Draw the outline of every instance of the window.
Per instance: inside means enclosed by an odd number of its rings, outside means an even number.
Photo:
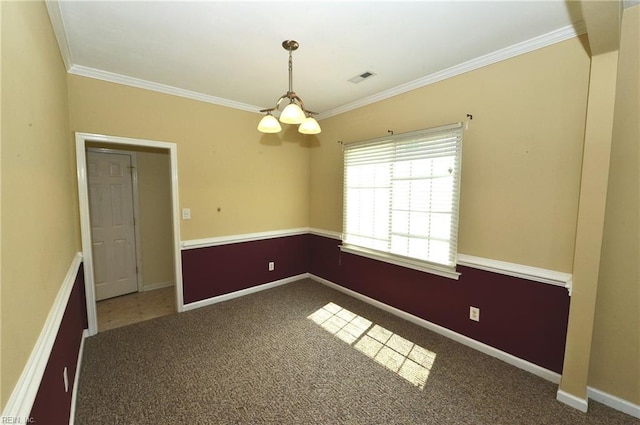
[[[463,134],[462,125],[458,123],[450,125],[345,145],[343,250],[455,278],[459,275],[456,271],[458,212],[460,185],[460,172]]]

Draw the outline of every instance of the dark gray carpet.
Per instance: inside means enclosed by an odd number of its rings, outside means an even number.
[[[311,280],[304,280],[182,314],[176,314],[101,333],[86,340],[75,418],[77,425],[118,424],[394,424],[554,424],[640,424],[638,420],[592,401],[585,415],[555,400],[556,385],[403,320]],[[342,321],[331,318],[321,326],[308,317],[331,302],[349,311],[340,311],[337,316],[353,321],[337,336],[333,334]],[[395,334],[378,353],[375,361],[370,355],[382,345],[375,341],[376,334]],[[320,323],[332,313],[320,312],[312,316]],[[400,374],[390,369],[398,370],[397,358],[403,361]],[[432,360],[424,353],[436,353]],[[388,348],[397,348],[405,357]]]

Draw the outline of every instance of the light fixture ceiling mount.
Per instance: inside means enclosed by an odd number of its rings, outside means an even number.
[[[293,40],[286,40],[282,42],[282,47],[290,52],[297,50],[299,48],[299,44],[297,41]]]
[[[289,88],[287,92],[278,99],[274,107],[260,110],[261,113],[266,113],[258,125],[258,130],[263,133],[278,133],[282,129],[279,122],[272,114],[273,111],[280,111],[280,104],[286,99],[290,102],[281,112],[279,118],[280,122],[288,124],[299,124],[298,131],[304,134],[317,134],[321,132],[319,124],[312,116],[317,113],[305,109],[303,100],[293,91],[292,84],[293,65],[292,64],[292,52],[299,48],[299,43],[294,40],[286,40],[282,42],[282,47],[289,52],[288,70],[289,76]]]

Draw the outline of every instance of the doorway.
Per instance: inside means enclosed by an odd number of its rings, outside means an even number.
[[[91,200],[89,194],[91,185],[89,175],[92,171],[88,168],[97,166],[94,162],[89,165],[87,161],[89,154],[87,148],[106,147],[115,152],[122,151],[153,151],[162,153],[169,160],[170,176],[166,184],[170,186],[170,211],[164,228],[169,227],[168,232],[160,232],[169,236],[170,254],[172,258],[168,261],[172,266],[173,279],[171,283],[174,287],[175,311],[183,311],[181,260],[179,228],[177,173],[177,146],[172,143],[100,135],[85,133],[76,133],[76,153],[78,172],[78,179],[80,214],[87,310],[89,334],[93,335],[98,332],[97,319],[97,308],[96,301],[103,296],[102,292],[99,288],[100,283],[99,278],[101,265],[94,254],[94,250],[101,249],[92,238],[92,214],[90,206]],[[137,279],[136,288],[130,283],[124,291],[143,291],[163,287],[165,282],[156,282],[151,284],[145,289],[141,279]],[[121,157],[114,157],[110,159],[116,162],[115,169],[119,167],[132,167],[136,165],[127,165],[126,159],[117,164]],[[140,264],[138,255],[137,259],[121,260],[133,262],[138,266],[138,271],[134,274],[139,278]],[[117,235],[117,237],[107,236],[118,240],[121,245],[127,244]],[[134,240],[137,235],[134,229]]]
[[[87,175],[93,258],[96,302],[132,293],[139,292],[140,275],[140,240],[138,228],[139,222],[137,184],[136,156],[134,152],[92,147],[87,149]]]

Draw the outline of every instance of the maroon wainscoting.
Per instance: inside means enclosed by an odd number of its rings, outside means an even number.
[[[308,234],[282,237],[201,248],[182,250],[183,283],[184,303],[186,304],[294,276],[308,272]],[[275,264],[274,271],[268,271],[268,264],[272,260]]]
[[[83,268],[81,265],[76,277],[73,288],[71,293],[42,379],[31,412],[32,423],[55,425],[69,424],[71,407],[71,400],[79,351],[81,344],[83,330],[88,327],[87,320]],[[69,386],[68,392],[65,392],[63,373],[64,367],[67,367]]]
[[[570,299],[565,288],[461,266],[457,269],[462,274],[457,281],[339,251],[340,240],[309,234],[309,271],[313,274],[426,320],[558,373],[562,371]],[[469,318],[469,306],[480,307],[480,322],[472,322]]]

